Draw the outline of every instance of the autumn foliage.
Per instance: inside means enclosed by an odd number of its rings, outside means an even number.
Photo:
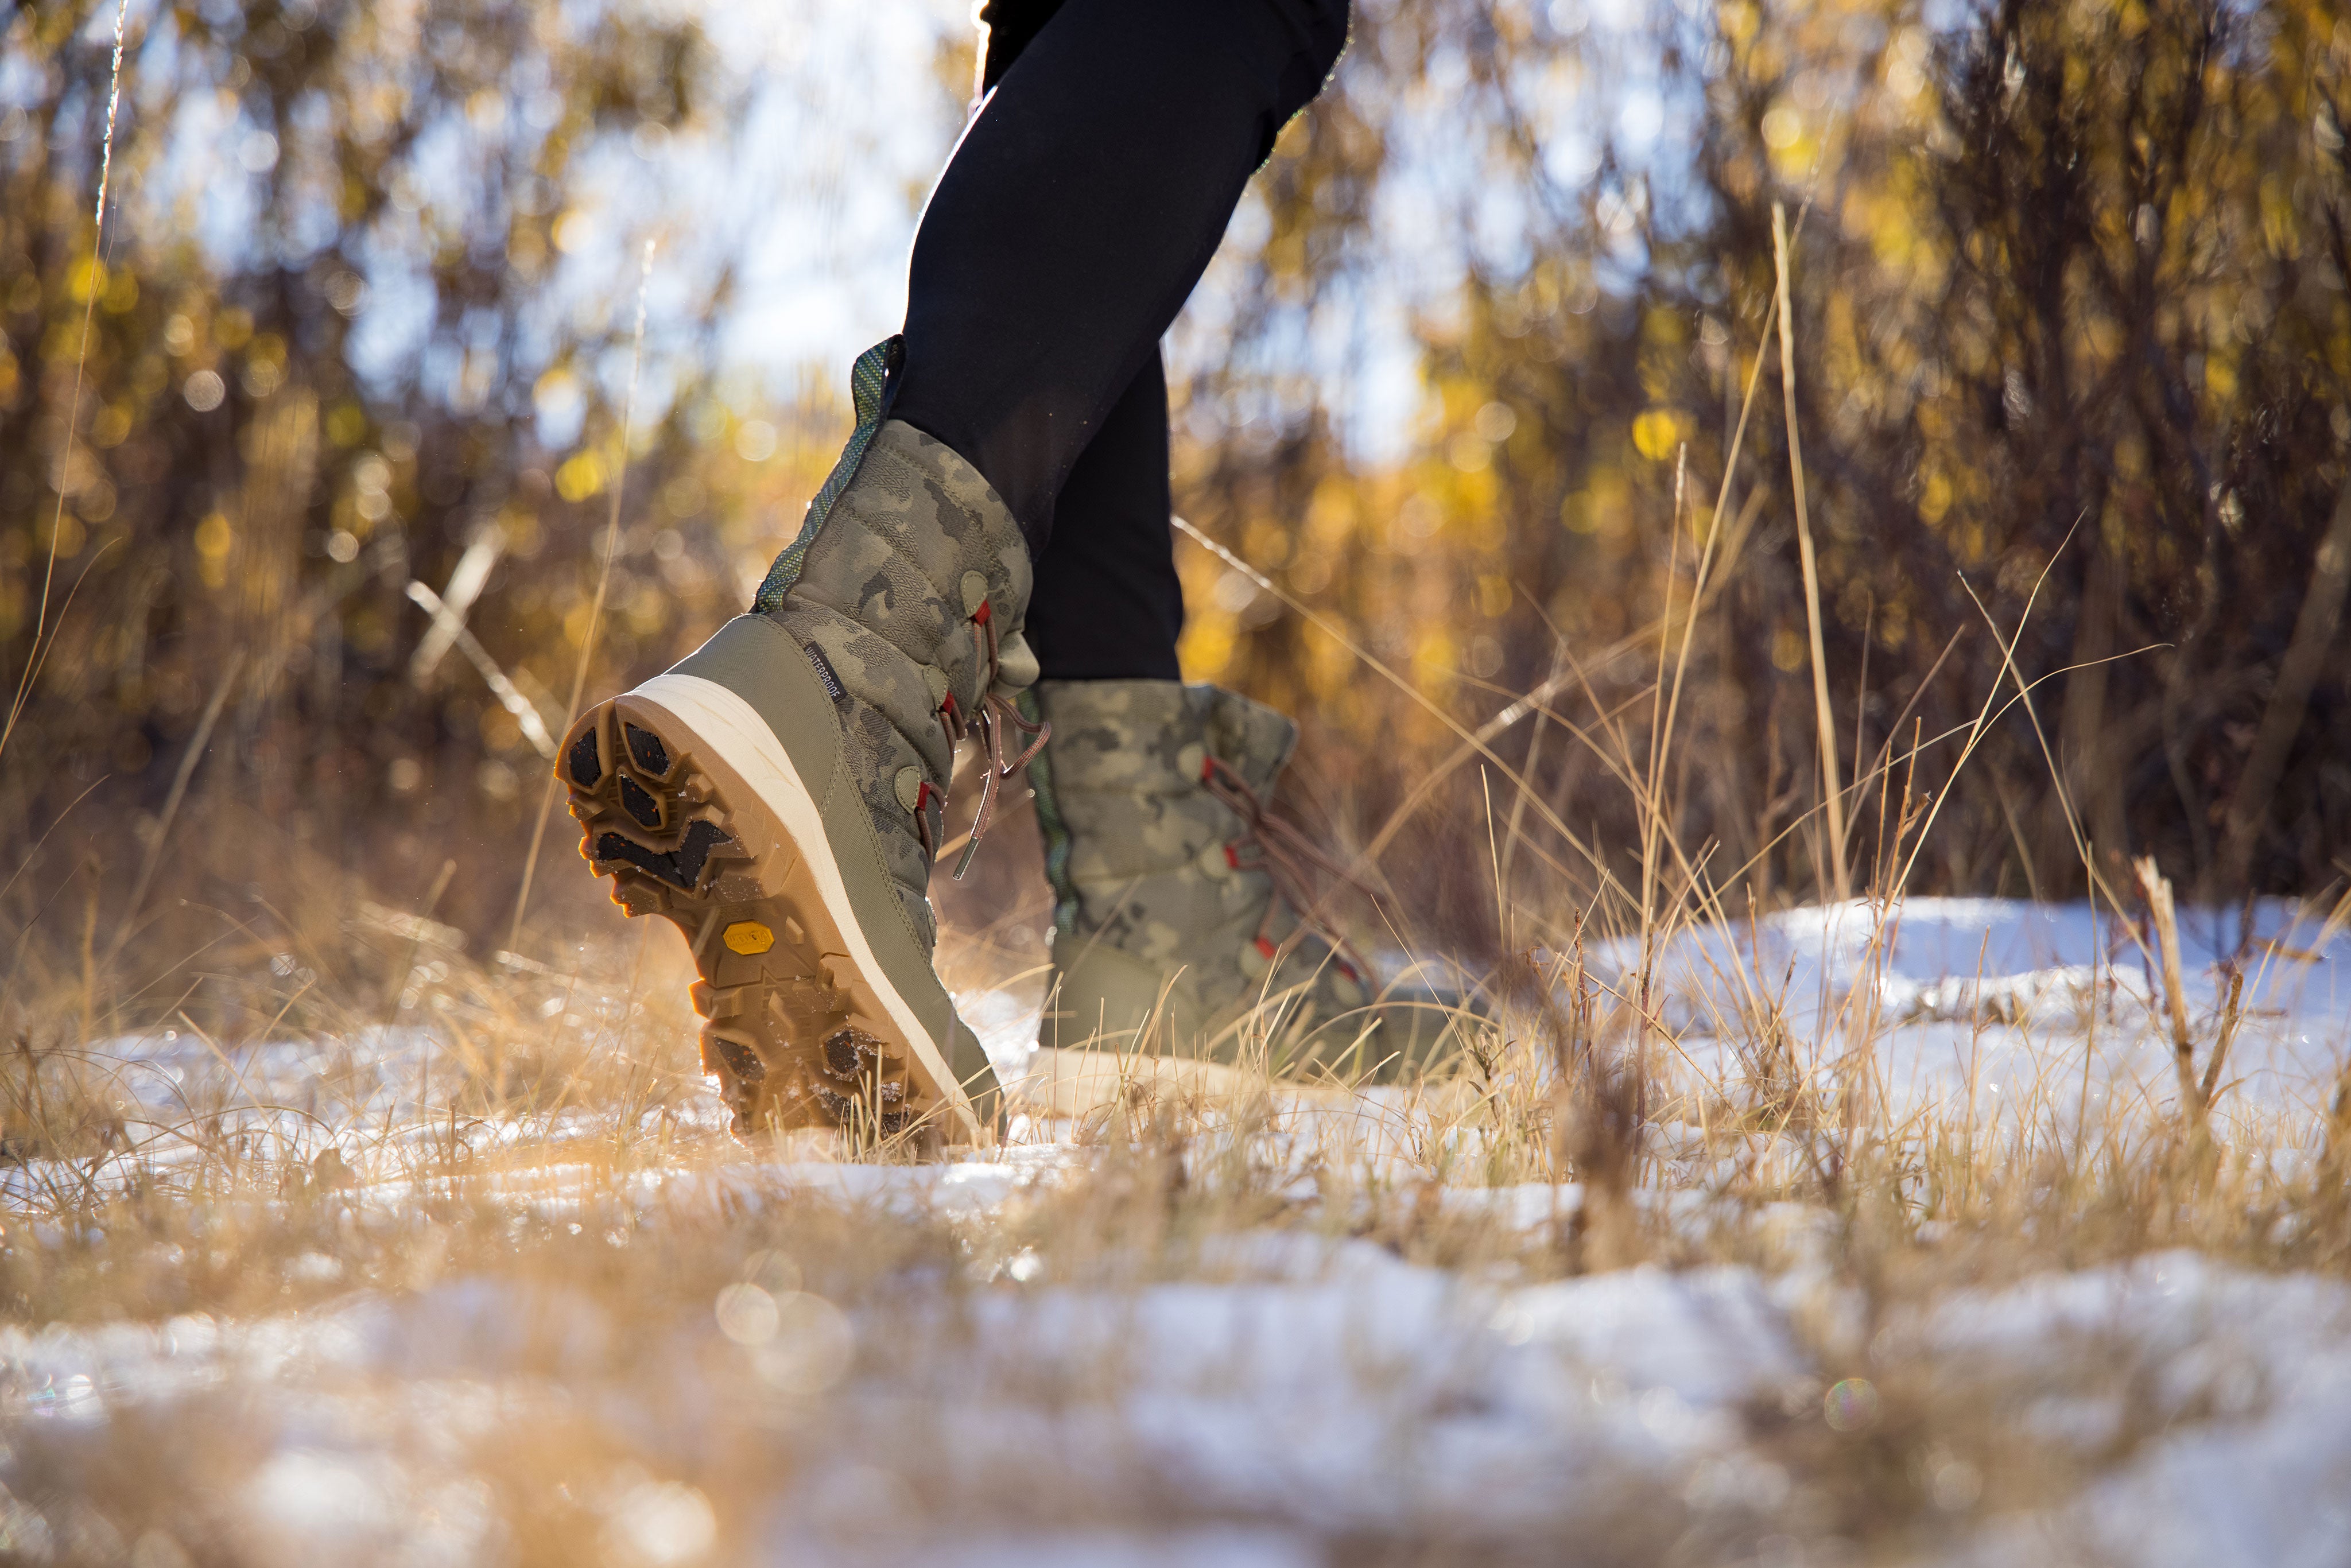
[[[2345,144],[2351,30],[2324,4],[1865,4],[1583,6],[1571,0],[1363,0],[1350,52],[1325,98],[1285,135],[1212,278],[1217,309],[1178,332],[1178,504],[1231,561],[1186,538],[1189,669],[1300,711],[1310,727],[1298,798],[1440,930],[1492,944],[1496,881],[1534,882],[1614,918],[1656,830],[1735,908],[1870,883],[1905,794],[1938,811],[1909,890],[2068,895],[2146,853],[2207,896],[2323,889],[2351,851],[2351,658],[2340,613],[2351,577],[2351,172]],[[510,905],[542,762],[462,646],[420,660],[429,622],[407,586],[468,584],[479,652],[554,724],[580,654],[622,458],[618,429],[637,251],[575,199],[596,158],[729,111],[687,14],[465,1],[429,7],[257,2],[137,9],[102,258],[91,218],[109,91],[110,7],[18,7],[0,46],[0,641],[12,683],[34,665],[0,787],[6,820],[46,827],[93,787],[82,821],[154,824],[208,709],[222,738],[197,783],[362,871],[421,888],[454,843],[489,870],[452,887],[444,917],[495,925]],[[809,367],[790,398],[717,386],[677,347],[630,453],[597,679],[648,674],[726,615],[820,476],[843,424],[840,367]],[[1360,442],[1348,324],[1401,298],[1423,403],[1401,451]],[[1800,441],[1844,842],[1831,842],[1790,447]],[[226,215],[174,202],[174,160],[197,144],[241,164],[248,205]],[[1785,212],[1794,420],[1778,349],[1773,207]],[[734,296],[723,269],[685,313],[718,322]],[[599,246],[615,259],[598,287],[575,281]]]

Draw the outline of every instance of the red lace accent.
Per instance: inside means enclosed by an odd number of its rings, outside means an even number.
[[[969,618],[973,625],[983,630],[987,665],[978,708],[967,717],[950,692],[937,711],[952,748],[976,731],[987,758],[980,801],[963,852],[952,875],[962,880],[986,831],[992,825],[999,782],[1008,779],[1034,758],[1050,737],[1050,722],[1029,723],[1011,702],[995,693],[994,685],[1000,664],[1000,644],[990,601],[984,600]],[[1024,748],[1008,758],[1005,752],[1007,728],[1030,737]]]
[[[914,812],[918,837],[926,853],[935,857],[937,850],[932,840],[928,807],[934,797],[944,800],[944,793],[926,779],[919,783]]]

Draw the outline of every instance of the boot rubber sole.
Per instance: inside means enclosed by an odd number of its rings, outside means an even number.
[[[724,685],[672,672],[590,710],[566,737],[558,758],[591,870],[612,880],[611,898],[632,915],[662,915],[686,937],[700,977],[693,988],[705,1069],[719,1080],[740,1133],[805,1126],[846,1126],[874,1140],[928,1126],[958,1144],[978,1136],[979,1121],[914,1006],[891,982],[853,912],[842,871],[813,791],[759,713]]]

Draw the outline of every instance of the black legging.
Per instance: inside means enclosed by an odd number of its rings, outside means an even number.
[[[1183,601],[1171,554],[1166,390],[1157,345],[1214,253],[1249,176],[1266,159],[1281,127],[1317,93],[1345,43],[1346,0],[987,0],[982,88],[990,94],[932,193],[913,249],[904,363],[892,413],[949,444],[991,481],[1019,518],[1037,569],[1027,632],[1047,678],[1175,678]]]

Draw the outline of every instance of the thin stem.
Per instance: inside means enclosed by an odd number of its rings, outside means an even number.
[[[580,648],[561,733],[567,736],[578,716],[615,559],[646,323],[647,295],[655,244],[649,238],[643,247],[634,329],[632,362],[618,443],[602,562]],[[549,769],[528,850],[510,925],[507,952],[518,951],[520,927],[525,916],[544,835],[559,783],[559,772]]]
[[[1845,862],[1844,806],[1842,797],[1834,722],[1828,687],[1816,556],[1809,518],[1796,399],[1796,376],[1790,304],[1788,243],[1784,205],[1775,202],[1772,208],[1779,334],[1789,455],[1807,617],[1810,656],[1823,773],[1823,785],[1831,870],[1835,896],[1842,902],[1851,896]]]
[[[0,727],[0,754],[4,754],[28,699],[33,679],[42,662],[40,656],[52,591],[68,486],[75,450],[80,398],[93,329],[95,306],[104,284],[105,221],[125,49],[126,0],[120,0],[114,26],[110,92],[94,217],[95,222],[89,283],[73,387],[65,415],[65,449],[57,475],[58,490],[35,630],[28,651],[27,663],[11,704],[5,727]]]

